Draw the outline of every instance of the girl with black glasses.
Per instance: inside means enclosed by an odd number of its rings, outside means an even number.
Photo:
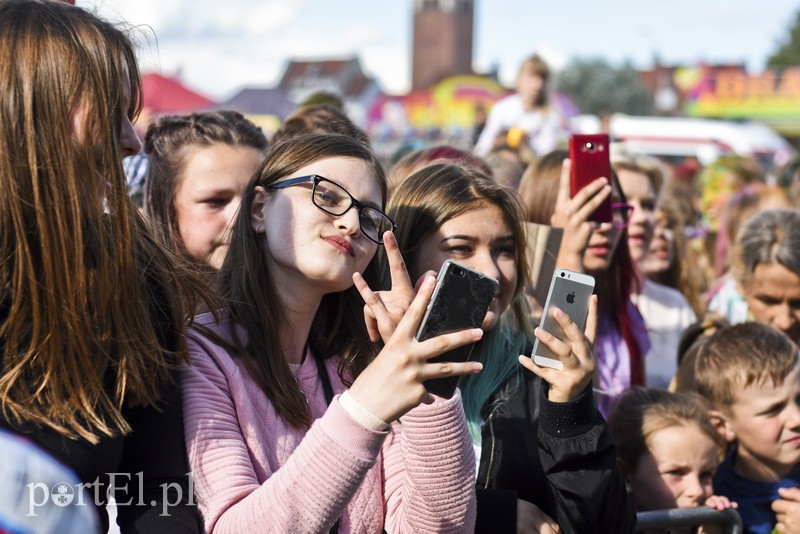
[[[219,291],[225,306],[214,314],[200,315],[188,343],[193,362],[183,373],[187,446],[199,505],[207,531],[342,532],[440,532],[471,531],[475,520],[474,460],[459,394],[447,400],[428,395],[423,384],[427,379],[477,373],[480,363],[440,364],[426,361],[445,351],[480,339],[480,329],[448,334],[419,343],[413,337],[433,288],[433,278],[427,277],[395,332],[382,347],[370,340],[354,278],[375,285],[378,280],[376,253],[385,239],[393,244],[394,223],[382,212],[386,196],[386,175],[372,150],[345,136],[316,134],[287,139],[272,148],[245,192],[226,258],[219,273]]]

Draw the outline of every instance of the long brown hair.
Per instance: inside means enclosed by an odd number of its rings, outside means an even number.
[[[281,347],[281,337],[286,321],[283,305],[272,278],[268,251],[263,235],[257,234],[251,226],[250,211],[257,185],[267,189],[272,184],[313,162],[334,157],[359,158],[369,166],[381,189],[383,204],[386,200],[387,188],[386,175],[377,157],[369,147],[348,137],[330,134],[309,134],[288,138],[272,147],[243,195],[242,206],[234,226],[230,248],[219,274],[219,293],[231,314],[231,332],[233,345],[215,337],[242,360],[248,371],[285,421],[297,427],[311,424],[312,418],[304,397],[290,369]],[[343,380],[359,374],[376,354],[376,346],[369,341],[363,317],[363,302],[355,286],[342,292],[325,295],[315,316],[308,341],[311,349],[321,357],[341,356],[342,362],[339,372]],[[377,253],[362,274],[373,289],[380,284]],[[238,324],[247,332],[247,341],[239,339],[235,328]]]
[[[12,0],[0,2],[0,255],[0,402],[6,420],[48,427],[63,435],[92,441],[132,430],[121,412],[125,404],[157,406],[161,387],[184,356],[181,330],[185,316],[179,298],[191,294],[166,253],[147,233],[142,219],[127,197],[119,138],[124,115],[135,117],[141,105],[141,86],[132,44],[122,31],[82,9],[59,2]],[[72,126],[73,112],[86,111],[80,132]],[[125,108],[123,79],[130,78],[130,105]]]

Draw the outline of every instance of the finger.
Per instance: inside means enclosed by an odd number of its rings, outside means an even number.
[[[584,334],[591,347],[594,347],[596,336],[598,317],[598,296],[594,293],[590,298]]]
[[[573,203],[576,207],[582,206],[591,199],[601,193],[604,188],[608,186],[608,179],[605,177],[600,177],[593,180],[581,189],[572,197]]]
[[[357,272],[353,274],[353,279],[354,283],[366,305],[371,311],[376,320],[380,320],[380,317],[388,315],[388,310],[378,294],[372,291],[366,281],[360,273]]]
[[[468,361],[466,362],[445,362],[427,363],[423,365],[419,375],[421,381],[425,381],[438,378],[443,378],[455,376],[470,375],[479,373],[483,367],[481,363],[476,361]]]
[[[548,383],[552,383],[553,374],[558,372],[558,370],[538,365],[529,356],[523,355],[519,355],[518,360],[522,366],[544,380]]]
[[[561,327],[570,341],[574,343],[580,342],[582,346],[585,337],[584,334],[570,316],[557,307],[553,307],[553,316]]]
[[[445,334],[438,335],[419,344],[420,351],[419,356],[424,359],[429,359],[459,347],[479,341],[483,335],[483,331],[479,328],[473,328]]]
[[[574,364],[574,359],[575,357],[572,353],[571,347],[548,332],[540,327],[537,327],[534,331],[534,335],[546,346],[559,357],[559,360],[565,365],[568,363]],[[556,310],[561,311],[556,308],[553,308],[553,313],[556,317]],[[565,315],[562,311],[561,315]]]
[[[365,304],[364,309],[364,313],[365,323],[369,337],[372,342],[376,342],[380,340],[380,332],[378,326],[377,320],[374,315],[374,314],[369,306]]]
[[[430,276],[425,276],[420,285],[417,293],[411,303],[407,311],[399,323],[395,332],[397,334],[414,336],[423,316],[434,289],[436,281],[434,277]]]
[[[781,499],[777,499],[772,502],[771,506],[772,510],[778,514],[786,513],[791,509],[791,504],[789,501]]]
[[[420,287],[426,276],[431,276],[435,278],[437,276],[437,272],[432,270],[428,270],[421,276],[419,278],[415,284],[414,289],[415,292],[418,292]]]
[[[579,193],[573,201],[580,206],[575,213],[575,217],[581,221],[586,221],[590,216],[611,193],[612,189],[605,179],[601,178],[593,182]],[[605,181],[605,185],[599,187],[601,180]]]
[[[392,291],[405,291],[412,292],[412,287],[410,277],[396,239],[392,231],[388,231],[384,233],[383,239],[390,270],[391,288]]]
[[[778,492],[781,497],[786,500],[800,502],[800,488],[794,487],[786,488],[778,488]]]
[[[367,305],[371,305],[377,303],[378,300],[376,295],[371,289],[366,281],[363,277],[359,272],[355,272],[352,277],[354,284],[362,297],[362,298]]]

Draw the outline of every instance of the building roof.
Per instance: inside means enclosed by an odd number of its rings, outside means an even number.
[[[358,98],[376,81],[364,73],[357,56],[341,58],[301,60],[293,60],[289,62],[278,86],[294,98],[298,92],[312,92],[316,90],[330,90],[336,88],[345,99],[352,98]]]
[[[143,107],[147,112],[156,114],[190,112],[207,108],[215,103],[214,101],[188,88],[176,77],[166,76],[153,72],[142,75]]]
[[[275,88],[244,88],[227,101],[217,104],[214,109],[233,109],[248,115],[274,115],[283,119],[295,110],[296,105],[291,102],[283,89],[277,87]]]

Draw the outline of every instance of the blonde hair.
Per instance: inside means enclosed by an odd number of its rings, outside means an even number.
[[[694,427],[709,437],[717,447],[717,453],[721,452],[723,445],[721,438],[714,428],[709,417],[706,405],[700,397],[691,393],[675,393],[659,389],[633,388],[621,396],[608,421],[616,445],[618,462],[624,473],[628,475],[635,471],[641,458],[649,450],[648,441],[656,432],[673,427]]]
[[[697,342],[693,348],[696,352],[694,367],[696,391],[708,400],[715,409],[722,411],[727,410],[740,396],[745,388],[752,385],[770,383],[776,385],[782,384],[786,376],[797,364],[798,348],[789,337],[773,327],[755,322],[748,322],[720,329],[710,336]]]

